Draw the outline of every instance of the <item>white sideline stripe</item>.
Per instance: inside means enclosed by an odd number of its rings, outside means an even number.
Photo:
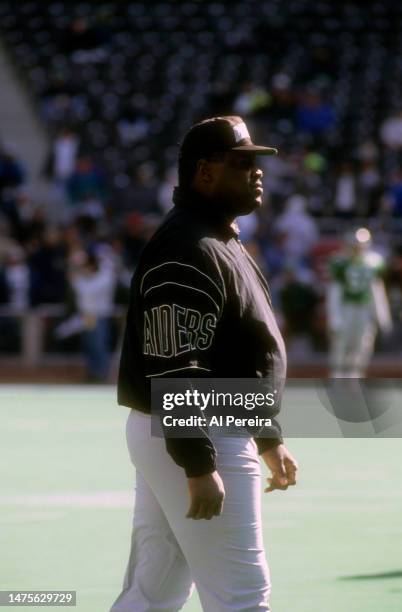
[[[146,375],[146,377],[150,377],[159,376],[169,373],[178,371],[187,370],[194,370],[196,369],[200,370],[211,371],[210,369],[202,367],[196,366],[186,366],[188,367],[179,368],[166,371],[159,373],[154,374]]]
[[[167,281],[165,282],[151,287],[145,291],[144,296],[144,297],[152,290],[163,286],[168,284],[175,285],[191,289],[195,291],[197,291],[206,295],[214,304],[219,312],[220,312],[220,308],[214,300],[209,294],[202,290],[197,288],[179,283],[171,281]]]
[[[188,264],[184,264],[180,262],[173,261],[169,261],[158,265],[152,268],[145,273],[141,281],[140,288],[140,292],[142,292],[143,283],[146,276],[151,272],[163,266],[171,264],[181,265],[182,266],[191,268],[195,270],[205,277],[215,286],[219,293],[222,299],[222,307],[224,303],[224,296],[221,290],[217,284],[206,274],[194,266]]]
[[[31,522],[47,522],[51,520],[61,520],[65,515],[65,509],[52,509],[42,508],[38,509],[34,508],[27,508],[16,510],[14,507],[11,514],[7,516],[2,516],[0,523],[1,525],[16,524]]]
[[[92,493],[84,493],[72,491],[67,491],[55,494],[36,494],[28,495],[0,496],[0,506],[21,506],[25,508],[49,507],[58,508],[129,508],[133,506],[134,495],[132,492],[124,490],[100,491]]]

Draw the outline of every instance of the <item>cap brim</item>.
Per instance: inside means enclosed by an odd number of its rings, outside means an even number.
[[[278,150],[274,148],[267,147],[251,144],[253,145],[242,145],[230,148],[231,151],[246,152],[253,153],[259,155],[278,155]]]

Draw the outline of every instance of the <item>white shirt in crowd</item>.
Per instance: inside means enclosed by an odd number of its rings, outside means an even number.
[[[80,314],[98,317],[107,317],[111,315],[113,311],[115,289],[116,285],[116,275],[113,269],[107,266],[101,266],[98,271],[90,274],[78,274],[72,281],[73,288],[75,292],[78,310]]]
[[[380,132],[381,139],[385,145],[393,149],[398,149],[402,147],[402,118],[401,113],[390,117],[384,121],[381,127]]]
[[[56,178],[63,180],[67,179],[74,171],[78,149],[79,141],[77,137],[72,134],[70,135],[63,135],[57,138],[54,144],[54,174]]]
[[[293,258],[298,258],[307,255],[318,239],[319,233],[316,223],[309,213],[305,210],[306,204],[306,198],[300,195],[296,194],[288,199],[285,211],[277,219],[275,226],[275,232],[285,235],[284,242],[284,247],[287,255]]]
[[[11,309],[16,312],[20,312],[27,309],[29,300],[28,297],[30,280],[29,277],[29,270],[25,263],[15,263],[6,267],[5,271],[6,281],[9,292],[9,300],[8,304]]]
[[[353,174],[344,174],[339,177],[336,185],[335,198],[335,206],[338,211],[347,212],[352,212],[355,208],[357,199],[356,188],[356,182]]]

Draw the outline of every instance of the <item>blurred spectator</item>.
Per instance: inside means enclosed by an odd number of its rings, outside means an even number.
[[[18,159],[12,147],[3,144],[0,148],[0,212],[6,215],[11,221],[15,215],[15,202],[18,189],[24,182],[26,178],[26,174],[23,165]]]
[[[15,198],[10,204],[8,210],[9,234],[25,247],[29,242],[42,234],[47,223],[44,207],[38,202],[34,202],[27,191],[22,188],[15,193]]]
[[[26,311],[29,306],[29,300],[30,278],[29,269],[26,264],[24,251],[19,246],[9,251],[5,264],[4,273],[4,278],[7,296],[7,304],[13,312],[18,313]]]
[[[291,157],[279,152],[278,156],[268,156],[260,159],[261,167],[264,173],[262,179],[265,196],[269,198],[270,204],[274,212],[282,208],[283,200],[289,197],[294,193],[295,183],[298,173],[292,162]]]
[[[252,83],[248,82],[242,85],[242,90],[235,99],[233,103],[233,109],[235,114],[244,117],[250,117],[267,111],[270,99],[269,94],[262,87]]]
[[[4,266],[0,263],[0,305],[2,305],[7,304],[7,303],[9,299],[8,288],[6,279],[5,270]],[[1,328],[1,316],[0,318],[0,330]]]
[[[41,92],[41,113],[44,120],[52,122],[65,122],[67,119],[72,118],[74,105],[77,103],[80,93],[80,84],[76,82],[69,74],[61,69],[54,73],[50,73]]]
[[[48,11],[24,7],[26,3],[5,4],[1,31],[17,66],[25,76],[46,127],[55,135],[47,175],[63,188],[36,202],[23,165],[12,149],[0,146],[0,286],[0,301],[7,299],[4,263],[11,249],[20,247],[34,280],[30,292],[33,303],[66,299],[66,274],[63,259],[79,260],[87,247],[99,248],[101,234],[105,262],[114,259],[106,253],[109,243],[121,252],[127,275],[135,266],[140,252],[162,214],[171,209],[176,173],[177,139],[193,121],[213,115],[238,113],[248,117],[266,141],[279,148],[279,156],[261,158],[266,205],[254,216],[239,218],[240,233],[251,250],[258,244],[276,304],[289,261],[306,261],[319,277],[326,251],[351,220],[365,214],[373,227],[384,226],[384,244],[397,250],[400,241],[399,220],[402,214],[402,115],[398,108],[398,88],[390,75],[398,73],[397,37],[388,37],[389,49],[369,36],[341,21],[336,6],[324,10],[320,33],[315,30],[307,4],[297,0],[294,4],[262,2],[257,21],[250,3],[176,3],[174,12],[164,5],[157,10],[137,4],[99,5],[90,11],[83,5],[73,12],[66,3],[54,4]],[[353,21],[377,19],[375,6],[355,3]],[[47,242],[48,227],[57,234],[57,223],[64,227],[52,247]],[[296,12],[306,37],[305,45],[293,23]],[[290,209],[293,196],[303,203],[300,211]],[[192,30],[191,40],[182,38],[187,25]],[[381,20],[382,37],[391,25]],[[370,69],[362,69],[368,52]],[[79,143],[85,143],[85,153],[79,153]],[[317,261],[310,261],[310,245]],[[293,270],[300,282],[300,268]],[[178,36],[166,36],[167,28]]]
[[[75,132],[68,127],[63,127],[55,138],[49,158],[47,170],[50,177],[63,187],[75,170],[79,144],[79,138]]]
[[[66,54],[71,54],[72,60],[78,63],[102,61],[105,57],[106,53],[103,47],[108,39],[108,30],[104,28],[100,29],[96,24],[90,24],[85,18],[77,18],[71,24],[68,30],[66,31],[62,46]]]
[[[340,251],[342,247],[342,235],[333,237],[321,237],[314,246],[311,252],[311,266],[312,272],[316,280],[316,284],[323,290],[329,279],[329,275],[328,262],[329,258]]]
[[[31,278],[30,300],[33,306],[46,303],[64,303],[66,298],[66,248],[59,230],[53,227],[48,227],[40,237],[39,239],[34,240],[30,246],[30,254],[28,258],[28,262]]]
[[[312,150],[307,150],[305,155],[303,159],[303,168],[308,172],[313,172],[317,174],[322,174],[326,170],[327,166],[327,162],[324,156],[320,152]]]
[[[381,125],[380,130],[380,136],[383,143],[388,147],[393,150],[400,150],[402,147],[402,109],[396,113],[392,115],[385,119]]]
[[[70,224],[63,229],[63,241],[66,245],[67,261],[67,268],[69,269],[81,266],[85,258],[84,248],[85,248],[79,229],[77,222]]]
[[[117,123],[117,129],[122,146],[130,146],[144,139],[148,136],[150,127],[149,120],[143,112],[131,106],[127,106],[123,111]]]
[[[389,262],[388,273],[386,279],[389,297],[394,320],[400,322],[402,321],[402,245],[399,245],[395,250]],[[398,346],[398,350],[400,345],[400,338],[397,337],[399,341]]]
[[[122,231],[124,262],[129,269],[134,270],[138,261],[139,255],[145,244],[145,221],[138,211],[133,211],[124,218]]]
[[[267,271],[267,276],[270,282],[271,293],[275,294],[280,276],[286,264],[287,254],[285,250],[285,244],[286,236],[281,233],[271,235],[268,241],[263,241],[261,245],[262,254],[265,262],[265,268]],[[274,294],[272,298],[276,298]]]
[[[396,217],[402,217],[402,171],[400,168],[391,178],[386,190],[386,197],[389,204],[389,208],[392,215]]]
[[[102,205],[105,201],[107,197],[107,188],[105,179],[102,173],[95,165],[92,159],[87,155],[81,155],[77,160],[75,169],[67,181],[66,188],[71,203],[73,207],[75,214],[80,214],[80,208],[89,200],[98,202]]]
[[[94,226],[93,221],[99,220],[103,218],[105,213],[105,209],[103,203],[98,197],[91,193],[87,193],[81,201],[76,211],[76,217],[83,226],[86,227],[88,221],[90,227]]]
[[[360,208],[362,213],[370,217],[376,215],[379,209],[383,187],[379,170],[374,160],[366,160],[362,162],[358,177],[358,186],[360,197]]]
[[[358,144],[356,153],[358,160],[363,163],[368,162],[373,162],[373,163],[377,162],[379,155],[379,150],[377,145],[371,140],[365,140]]]
[[[143,214],[162,214],[158,204],[158,184],[156,179],[154,167],[152,163],[143,163],[134,169],[132,180],[126,192],[124,210],[135,210]]]
[[[326,185],[327,180],[326,171],[328,165],[327,160],[320,152],[314,149],[304,149],[300,160],[296,166],[302,169],[302,173],[297,177],[297,186],[306,198],[307,202],[307,211],[315,217],[322,217],[325,211],[325,206],[329,198],[328,189]]]
[[[10,224],[8,220],[0,214],[0,264],[5,261],[8,256],[8,253],[13,250],[16,250],[19,246],[18,242],[11,236],[10,228]]]
[[[111,337],[110,318],[112,314],[116,282],[116,274],[112,267],[100,264],[98,257],[89,251],[83,259],[82,263],[71,270],[71,284],[75,295],[77,310],[82,319],[83,325],[82,339],[83,343],[83,351],[86,359],[87,375],[88,382],[106,382],[108,374],[110,361],[110,347]]]
[[[335,126],[335,113],[333,108],[328,102],[324,102],[318,92],[306,90],[302,96],[297,108],[296,115],[298,129],[303,132],[307,132],[314,136],[317,135],[323,135],[330,131]]]
[[[273,124],[274,129],[279,131],[280,133],[289,134],[293,133],[295,126],[295,116],[296,102],[294,93],[291,87],[291,81],[289,76],[284,73],[279,73],[272,77],[269,107],[269,111],[266,118]]]
[[[285,324],[284,329],[285,338],[290,343],[295,336],[307,336],[311,338],[314,328],[315,310],[319,302],[319,297],[310,278],[304,279],[302,271],[292,266],[288,266],[284,272],[282,280],[282,286],[279,292],[281,310],[283,314]]]
[[[357,183],[353,165],[349,162],[344,162],[339,169],[334,188],[334,211],[337,216],[343,218],[351,218],[356,215],[357,203]]]
[[[0,304],[5,307],[8,312],[8,316],[0,316],[0,351],[17,352],[20,350],[20,342],[21,332],[20,319],[19,315],[24,314],[29,307],[29,299],[30,279],[29,270],[25,262],[25,255],[23,249],[17,245],[9,248],[4,260],[4,265],[0,262]]]
[[[106,236],[99,235],[97,242],[92,247],[92,248],[96,254],[100,268],[105,271],[106,270],[110,271],[111,275],[116,278],[119,276],[123,265],[121,245],[119,241],[113,240]]]
[[[283,246],[289,262],[295,264],[304,260],[317,240],[319,235],[317,224],[311,216],[306,210],[306,199],[300,195],[294,195],[287,200],[286,209],[277,219],[274,225],[275,232],[284,236]]]

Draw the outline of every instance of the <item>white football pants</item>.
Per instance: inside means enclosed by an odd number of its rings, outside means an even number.
[[[376,326],[373,318],[372,307],[364,305],[347,303],[343,305],[342,312],[342,326],[333,336],[331,340],[331,352],[330,357],[332,376],[349,377],[363,377],[373,353],[374,343],[376,332]]]
[[[131,550],[122,591],[112,607],[110,612],[175,612],[181,609],[191,594],[195,583],[204,612],[258,612],[270,610],[268,603],[270,588],[269,572],[264,551],[261,520],[261,467],[254,439],[245,437],[211,437],[217,450],[217,469],[223,481],[226,493],[222,515],[209,521],[189,519],[185,517],[189,507],[189,495],[184,470],[175,464],[166,451],[164,439],[151,436],[151,417],[131,409],[127,424],[127,440],[131,459],[136,468],[136,491]]]

